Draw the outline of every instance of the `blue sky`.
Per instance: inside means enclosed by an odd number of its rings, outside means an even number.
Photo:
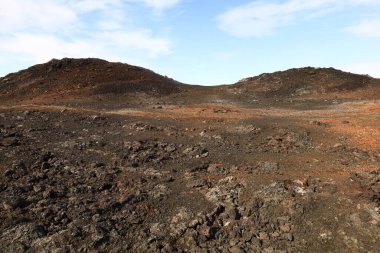
[[[186,83],[209,85],[233,83],[244,77],[296,67],[310,66],[321,67],[333,67],[353,72],[369,74],[375,77],[380,77],[380,0],[275,0],[271,1],[233,0],[0,0],[0,76],[55,58],[72,57],[94,57],[142,66]]]

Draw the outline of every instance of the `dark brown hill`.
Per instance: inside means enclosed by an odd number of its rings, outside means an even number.
[[[95,95],[102,95],[106,94],[119,95],[135,92],[140,92],[148,94],[161,96],[179,92],[183,90],[186,85],[180,83],[171,79],[144,68],[120,63],[113,63],[98,59],[91,58],[85,59],[75,59],[65,58],[61,60],[54,59],[46,63],[33,66],[25,70],[10,74],[0,79],[0,95],[6,98],[58,98],[85,97]]]
[[[9,101],[31,100],[43,102],[55,100],[60,101],[75,99],[82,100],[98,101],[99,99],[110,102],[116,101],[121,102],[125,100],[138,102],[150,98],[153,102],[164,97],[166,102],[171,103],[187,101],[188,103],[230,100],[257,97],[276,98],[284,99],[289,98],[314,98],[318,99],[343,97],[352,98],[380,98],[380,80],[366,75],[361,75],[345,72],[331,68],[315,68],[309,67],[271,73],[267,73],[254,77],[245,78],[234,84],[216,87],[206,87],[184,84],[144,68],[121,63],[114,63],[99,59],[90,58],[86,59],[75,59],[65,58],[60,60],[55,59],[43,64],[39,64],[18,72],[10,74],[0,79],[0,101]]]
[[[304,68],[300,68],[290,69],[286,71],[281,71],[268,74],[269,73],[262,74],[258,76],[246,78],[241,80],[232,86],[234,88],[239,90],[244,93],[252,93],[266,97],[299,97],[322,96],[327,96],[333,94],[349,94],[366,91],[367,95],[376,95],[372,93],[373,89],[378,90],[380,87],[379,79],[375,79],[367,75],[361,75],[345,72],[332,68],[317,68],[308,67]]]

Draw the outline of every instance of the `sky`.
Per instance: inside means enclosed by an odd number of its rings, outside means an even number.
[[[380,0],[221,0],[0,0],[0,76],[26,68],[32,65],[66,57],[83,58],[94,57],[116,62],[121,62],[144,67],[182,82],[191,84],[212,85],[233,83],[245,77],[292,68],[309,66],[318,67],[332,67],[356,73],[368,74],[374,77],[380,77]]]

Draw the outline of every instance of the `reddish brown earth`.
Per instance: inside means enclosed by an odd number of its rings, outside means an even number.
[[[138,92],[142,92],[152,95],[165,95],[177,93],[184,89],[184,85],[169,78],[165,77],[143,68],[126,64],[118,63],[112,63],[98,59],[75,59],[65,58],[61,60],[54,59],[46,63],[33,66],[25,70],[10,74],[0,80],[0,93],[3,99],[20,100],[34,100],[39,99],[43,101],[50,100],[56,100],[92,97],[98,97],[108,95],[122,97],[123,95]]]
[[[215,87],[189,86],[139,67],[93,59],[63,59],[41,64],[0,79],[0,234],[1,252],[378,252],[380,248],[380,83],[378,79],[331,69],[301,68],[244,79],[235,84]]]

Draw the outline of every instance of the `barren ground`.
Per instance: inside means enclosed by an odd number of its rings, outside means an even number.
[[[89,106],[26,104],[0,107],[1,141],[0,149],[1,191],[1,252],[52,251],[60,249],[64,251],[137,252],[343,252],[378,252],[380,245],[379,182],[380,150],[380,129],[379,100],[339,103],[321,103],[319,107],[309,111],[307,101],[302,108],[257,106],[226,103],[207,103],[186,105],[140,106],[133,108],[100,109]]]
[[[380,101],[376,94],[355,98],[348,96],[274,99],[268,98],[257,98],[229,93],[223,88],[195,90],[188,93],[152,97],[138,94],[111,99],[105,95],[89,99],[58,99],[34,98],[0,103],[0,252],[276,252],[380,252]]]

